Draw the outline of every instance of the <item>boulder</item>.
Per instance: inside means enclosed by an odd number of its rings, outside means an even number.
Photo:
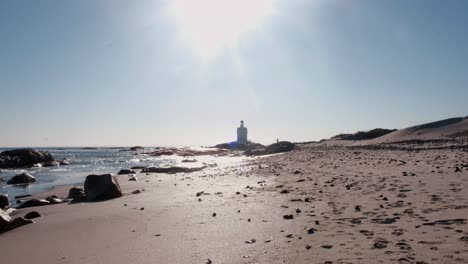
[[[35,211],[30,211],[32,212],[28,212],[24,217],[26,219],[32,219],[36,218],[41,217],[41,214]]]
[[[91,175],[87,176],[84,185],[84,190],[87,200],[90,201],[106,200],[120,197],[123,195],[120,186],[116,177],[109,174],[104,174],[102,175]]]
[[[132,170],[128,169],[123,169],[119,171],[118,174],[119,175],[134,174],[136,174],[136,172]]]
[[[35,177],[28,173],[22,173],[11,178],[7,183],[8,184],[30,184],[36,182],[36,181]]]
[[[143,169],[142,172],[147,173],[186,173],[199,171],[204,169],[208,166],[204,166],[200,167],[194,167],[190,168],[184,167],[151,167]]]
[[[34,164],[49,162],[54,160],[53,156],[49,153],[32,149],[16,149],[14,150],[4,151],[0,153],[0,168],[15,168],[28,167]]]
[[[11,207],[11,205],[8,199],[8,195],[6,194],[0,194],[0,208],[1,210],[5,210]]]
[[[18,209],[25,208],[40,206],[50,205],[51,203],[52,202],[42,199],[33,199],[25,201],[22,203],[17,207]]]
[[[85,195],[84,189],[80,187],[72,187],[69,191],[68,198],[70,199],[74,199],[78,197],[84,197]]]

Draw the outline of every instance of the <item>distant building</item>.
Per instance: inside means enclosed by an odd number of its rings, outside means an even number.
[[[244,127],[244,121],[241,121],[240,127],[237,128],[237,143],[242,144],[247,144],[248,142],[247,136],[248,132],[248,131],[246,127]]]

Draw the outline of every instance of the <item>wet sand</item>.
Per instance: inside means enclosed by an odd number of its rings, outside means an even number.
[[[38,211],[43,215],[33,223],[0,235],[0,256],[7,263],[259,263],[468,263],[468,191],[468,168],[460,165],[468,165],[468,154],[465,149],[400,150],[360,148],[337,146],[326,147],[310,144],[292,152],[248,161],[244,165],[210,168],[200,172],[185,174],[139,174],[140,182],[127,182],[128,176],[119,176],[124,193],[144,189],[140,194],[128,194],[121,198],[103,202],[76,204],[62,204],[17,210],[14,215],[23,215],[30,211]]]

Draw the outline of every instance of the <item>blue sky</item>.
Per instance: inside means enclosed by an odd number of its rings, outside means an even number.
[[[235,127],[244,119],[251,139],[263,143],[270,143],[278,139],[296,141],[319,140],[343,132],[372,129],[376,127],[397,128],[468,114],[468,0],[414,0],[410,1],[390,0],[272,0],[263,6],[253,7],[245,1],[226,1],[229,10],[201,3],[197,12],[191,13],[193,8],[184,8],[184,0],[162,1],[91,0],[71,1],[42,1],[6,0],[0,2],[0,146],[96,146],[137,145],[210,145],[235,139]],[[221,36],[211,41],[210,31]]]

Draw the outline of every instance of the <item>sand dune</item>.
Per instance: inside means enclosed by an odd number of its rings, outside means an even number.
[[[392,142],[396,142],[412,140],[425,140],[446,138],[450,138],[462,136],[468,136],[468,117],[457,117],[424,124],[398,130],[378,138],[368,141],[368,143],[374,144]]]

